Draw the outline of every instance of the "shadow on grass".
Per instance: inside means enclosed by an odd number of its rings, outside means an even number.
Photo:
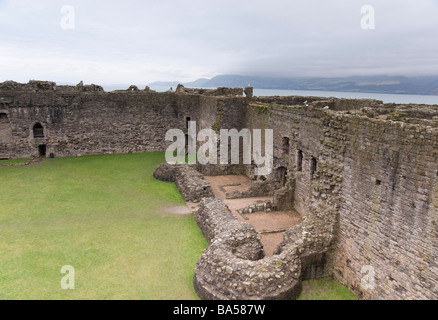
[[[329,278],[325,278],[323,279],[304,281],[303,284],[303,290],[298,300],[359,300],[347,287],[336,281]]]

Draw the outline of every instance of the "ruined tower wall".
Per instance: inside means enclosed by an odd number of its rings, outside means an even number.
[[[293,190],[293,206],[304,216],[322,212],[331,204],[336,220],[333,225],[334,239],[332,246],[328,250],[327,265],[332,268],[333,275],[362,298],[369,299],[438,299],[438,131],[435,117],[438,108],[385,106],[375,102],[356,104],[349,110],[344,100],[326,110],[297,106],[281,106],[273,104],[249,104],[247,112],[246,128],[274,128],[274,168],[284,166],[288,168]],[[312,158],[318,159],[318,168],[315,176],[310,175]],[[285,154],[282,140],[285,136],[289,138],[289,155]],[[297,150],[303,152],[302,171],[298,169]],[[320,179],[325,175],[328,179]]]
[[[274,204],[282,208],[287,208],[288,203],[303,216],[305,221],[312,221],[316,224],[306,233],[315,240],[315,247],[319,247],[321,251],[303,256],[303,279],[319,278],[333,274],[337,228],[337,214],[340,206],[341,176],[343,157],[339,152],[341,145],[332,143],[332,137],[342,137],[342,129],[334,112],[311,106],[305,104],[290,106],[272,104],[256,103],[249,106],[247,114],[247,126],[251,128],[274,128],[274,175],[281,181],[282,168],[287,168],[287,182],[284,187],[278,184],[274,197]],[[295,230],[290,230],[290,234],[286,234],[284,240],[286,244],[290,236],[294,235]]]
[[[350,115],[343,115],[343,125],[346,131],[346,143],[342,190],[342,205],[339,212],[340,220],[339,238],[335,271],[336,277],[363,298],[378,299],[438,299],[438,208],[437,204],[438,144],[438,130],[411,119],[405,121],[420,123],[414,124]]]
[[[280,175],[284,172],[278,168],[287,168],[287,178],[292,185],[293,191],[293,199],[291,199],[296,210],[304,215],[309,212],[308,208],[312,194],[312,186],[311,163],[313,157],[319,162],[321,145],[319,141],[323,135],[323,128],[320,109],[310,109],[305,106],[288,106],[257,104],[250,104],[248,107],[245,127],[251,129],[273,129],[274,139],[274,174],[276,179],[281,181]],[[301,150],[303,156],[302,161],[302,165],[298,169],[298,152]],[[264,131],[261,136],[264,137]]]
[[[242,97],[236,97],[232,98],[228,97],[218,97],[200,96],[200,106],[197,118],[197,124],[198,130],[207,129],[212,129],[217,132],[221,129],[242,129],[245,121],[245,113],[246,99]]]
[[[240,130],[244,128],[245,118],[245,110],[247,102],[246,98],[242,97],[221,97],[201,96],[199,112],[196,118],[197,122],[197,130],[210,129],[217,133],[218,141],[218,147],[217,152],[218,162],[220,159],[220,129],[235,129]],[[209,165],[198,166],[198,170],[206,175],[243,174],[245,169],[240,165]],[[198,141],[198,146],[199,146],[205,143],[204,141]],[[229,158],[231,155],[229,152]]]

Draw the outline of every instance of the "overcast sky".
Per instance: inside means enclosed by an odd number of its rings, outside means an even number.
[[[201,77],[210,78],[219,74],[265,75],[286,77],[301,76],[396,75],[438,75],[438,0],[299,0],[236,0],[232,1],[186,0],[137,1],[131,0],[70,0],[0,0],[0,81],[11,80],[26,82],[31,79],[50,80],[58,82],[110,84],[126,83],[145,84],[160,80],[191,81]],[[363,30],[362,25],[370,22],[360,10],[366,4],[375,8],[375,29]],[[70,19],[72,14],[74,8],[74,21]]]

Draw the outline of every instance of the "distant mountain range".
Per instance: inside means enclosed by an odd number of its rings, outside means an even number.
[[[255,88],[262,89],[306,90],[332,91],[345,92],[360,92],[377,93],[400,94],[438,95],[438,76],[407,77],[401,76],[357,76],[334,78],[310,77],[301,77],[281,78],[254,76],[230,75],[219,75],[211,79],[202,78],[192,82],[182,84],[187,87],[205,88],[222,87],[245,87],[249,85]],[[150,86],[165,86],[175,88],[180,82],[172,81],[174,82],[155,82],[148,85]]]

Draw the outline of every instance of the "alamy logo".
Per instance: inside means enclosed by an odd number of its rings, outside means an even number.
[[[64,5],[61,9],[61,14],[63,14],[63,16],[60,23],[61,28],[65,30],[71,30],[75,29],[75,9],[73,6],[69,5]]]
[[[361,274],[363,274],[363,276],[361,280],[361,288],[366,291],[373,290],[375,289],[375,270],[372,266],[368,265],[365,265],[361,270]]]
[[[211,164],[245,164],[247,165],[256,164],[255,175],[268,175],[272,172],[273,164],[273,129],[266,129],[264,138],[262,135],[262,129],[256,129],[252,130],[246,129],[239,131],[235,129],[221,129],[219,136],[213,129],[204,129],[197,132],[196,122],[191,120],[188,124],[188,132],[187,136],[181,129],[171,129],[166,134],[166,141],[173,142],[166,151],[166,162],[173,164],[182,164],[186,163],[185,155],[188,155],[188,163],[193,165],[197,161],[202,165]],[[203,144],[197,149],[198,142]],[[242,149],[240,146],[241,139],[243,142]],[[220,146],[218,153],[218,141]],[[242,157],[243,163],[239,162]],[[264,139],[264,146],[261,145]]]
[[[361,14],[365,15],[361,18],[361,28],[364,30],[373,30],[376,28],[375,25],[375,8],[370,5],[366,5],[361,8]]]
[[[66,265],[61,268],[61,272],[62,274],[66,274],[61,280],[61,288],[64,290],[74,290],[75,288],[75,271],[74,267],[67,265]]]

